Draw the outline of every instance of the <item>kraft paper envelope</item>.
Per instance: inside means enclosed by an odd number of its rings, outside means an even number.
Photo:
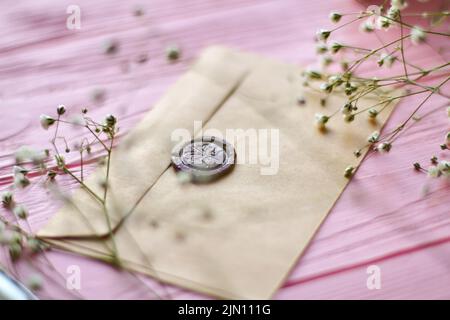
[[[282,283],[348,182],[343,173],[348,165],[358,166],[359,160],[352,155],[355,149],[366,144],[367,137],[384,123],[390,110],[381,113],[377,124],[370,124],[364,114],[349,124],[338,117],[330,122],[328,132],[319,132],[313,123],[315,113],[330,114],[345,103],[343,94],[331,94],[325,107],[320,105],[323,93],[302,87],[301,71],[298,67],[219,47],[213,47],[206,50],[192,68],[182,76],[160,101],[125,138],[112,154],[107,205],[119,257],[126,269],[144,273],[163,281],[222,298],[268,299]],[[226,129],[242,129],[243,134],[232,142],[239,158],[242,147],[251,145],[248,132],[258,132],[258,143],[266,144],[268,153],[279,161],[278,173],[263,175],[261,169],[270,167],[268,157],[236,164],[232,172],[217,181],[205,184],[180,183],[171,165],[171,150],[180,141],[172,141],[171,136],[178,129],[186,129],[196,137],[212,129],[226,137]],[[40,232],[39,236],[62,248],[98,259],[110,260],[112,243],[103,208],[97,199],[81,188],[73,195],[73,201],[65,205]],[[87,180],[87,185],[100,194],[99,180],[104,174],[104,168],[100,168]],[[376,103],[373,96],[359,101],[360,109]],[[201,121],[203,133],[194,131],[194,121]],[[299,105],[297,100],[302,95],[306,101],[305,105]]]

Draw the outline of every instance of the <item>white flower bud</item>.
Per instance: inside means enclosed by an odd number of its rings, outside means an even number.
[[[344,173],[344,177],[346,178],[350,178],[353,175],[354,171],[355,168],[353,166],[349,166],[345,169]]]
[[[26,208],[22,205],[18,205],[14,207],[13,212],[19,219],[26,219],[28,215],[28,212]]]
[[[325,29],[321,29],[316,32],[317,39],[324,41],[326,41],[329,37],[331,33],[331,31]]]
[[[43,250],[44,248],[44,244],[39,240],[33,237],[29,237],[31,238],[28,238],[26,243],[26,247],[30,249],[32,253],[37,253]]]
[[[24,168],[20,166],[15,166],[17,165],[13,166],[13,174],[16,175],[21,174],[26,175],[28,172],[29,171]]]
[[[316,126],[320,129],[325,129],[325,126],[329,119],[329,117],[328,116],[317,113],[315,116],[315,120]]]
[[[1,201],[4,207],[9,208],[13,207],[14,201],[13,193],[9,191],[6,191],[2,193],[1,197]]]
[[[21,173],[19,173],[14,176],[14,184],[16,187],[23,188],[27,187],[30,183],[29,179],[23,174]]]
[[[369,139],[367,139],[369,143],[374,143],[378,141],[380,134],[378,131],[374,131],[368,138]]]
[[[393,146],[389,143],[386,142],[378,144],[377,148],[376,148],[378,152],[382,153],[386,153],[390,151],[392,147]]]
[[[55,119],[47,115],[43,114],[40,117],[40,123],[42,127],[46,130],[48,130],[49,127],[55,123]]]
[[[398,19],[400,14],[400,10],[392,6],[393,7],[390,7],[387,13],[387,16],[393,20],[397,20]]]
[[[353,114],[344,114],[343,119],[344,117],[344,121],[350,123],[348,122],[353,122],[355,118],[355,115]]]
[[[437,167],[440,172],[443,176],[450,177],[450,161],[442,160],[438,163]]]
[[[307,70],[303,72],[305,73],[304,74],[307,79],[322,79],[322,74],[320,72],[313,70]]]
[[[347,103],[341,108],[341,112],[343,115],[347,115],[351,114],[351,113],[353,109],[353,105],[351,103]]]
[[[320,85],[320,89],[325,92],[327,93],[331,93],[333,88],[333,87],[334,86],[329,83],[325,82]]]
[[[326,53],[328,51],[328,47],[323,43],[319,43],[316,47],[316,52],[320,54]]]
[[[329,16],[330,20],[334,23],[338,23],[341,19],[342,18],[342,14],[341,14],[337,12],[331,12]]]
[[[360,29],[361,31],[369,33],[374,31],[374,25],[372,21],[368,20],[367,20],[360,25]]]
[[[343,46],[343,45],[337,42],[333,42],[330,47],[331,51],[333,54],[338,52]]]
[[[41,289],[43,284],[43,282],[42,277],[38,274],[33,274],[27,279],[26,283],[27,287],[33,291],[37,291]]]
[[[407,1],[405,0],[391,0],[391,6],[394,8],[398,10],[402,10],[406,8],[408,5]]]
[[[378,111],[376,109],[372,108],[368,111],[368,113],[370,118],[375,119],[377,117],[378,113]]]
[[[417,26],[414,26],[411,31],[410,35],[411,39],[411,42],[416,45],[425,42],[426,38],[426,34],[423,29]]]
[[[117,123],[117,119],[113,116],[114,115],[108,114],[105,119],[105,125],[109,127],[115,127],[113,126]]]
[[[440,171],[436,166],[432,166],[428,168],[427,172],[427,176],[430,178],[436,178],[440,176]]]
[[[167,60],[172,61],[173,61],[177,60],[180,56],[180,50],[178,46],[174,45],[171,45],[166,48],[166,56]]]
[[[59,115],[63,115],[66,111],[65,106],[63,105],[59,105],[57,108],[57,114]]]
[[[11,243],[8,248],[9,249],[9,253],[11,260],[15,261],[19,258],[22,253],[22,248],[21,244],[14,242],[15,243]]]
[[[387,29],[389,28],[391,24],[391,20],[390,20],[386,17],[378,17],[376,22],[377,26],[377,28],[382,29]]]

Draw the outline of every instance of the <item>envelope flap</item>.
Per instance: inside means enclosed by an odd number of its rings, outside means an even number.
[[[110,218],[111,227],[114,229],[124,216],[136,206],[161,175],[170,165],[170,155],[173,144],[171,134],[176,128],[192,128],[194,121],[206,122],[240,83],[253,63],[251,57],[220,47],[210,47],[204,52],[199,60],[182,76],[156,105],[152,111],[146,114],[137,126],[131,130],[117,148],[112,152],[106,208],[88,192],[83,187],[75,192],[72,199],[38,232],[38,236],[45,238],[106,236],[109,231],[106,211]],[[100,183],[105,177],[105,168],[100,168],[86,180],[85,184],[97,194],[102,194]]]

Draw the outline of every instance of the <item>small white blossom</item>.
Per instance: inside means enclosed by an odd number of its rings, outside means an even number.
[[[325,67],[330,65],[333,61],[332,57],[328,56],[329,55],[325,55],[321,57],[320,61],[321,65]]]
[[[341,19],[342,18],[342,14],[341,14],[337,12],[331,12],[329,16],[330,20],[334,23],[338,23]]]
[[[110,114],[108,114],[105,119],[105,125],[109,127],[114,127],[117,122],[117,121],[116,117]]]
[[[27,187],[30,183],[29,179],[23,174],[21,173],[19,173],[14,176],[14,185],[19,188],[23,188]]]
[[[15,159],[17,163],[19,163],[30,160],[31,161],[35,164],[42,164],[44,159],[45,159],[46,155],[45,151],[39,151],[30,147],[26,146],[22,146],[14,153]]]
[[[435,166],[430,166],[427,170],[427,176],[430,178],[436,178],[440,176],[440,170]]]
[[[377,5],[369,5],[365,11],[369,13],[371,13],[376,16],[382,15],[381,14],[382,10],[381,6]]]
[[[391,20],[386,17],[379,16],[376,21],[376,25],[377,29],[388,29],[391,25]]]
[[[177,60],[180,56],[180,49],[178,46],[174,45],[171,45],[166,48],[166,56],[167,60],[172,61],[173,61]]]
[[[27,279],[26,283],[27,287],[33,291],[38,291],[42,288],[43,282],[42,277],[38,274],[33,274]]]
[[[390,7],[387,13],[387,15],[390,19],[395,20],[397,20],[398,19],[400,14],[400,10],[394,7]]]
[[[331,93],[333,88],[333,85],[329,84],[331,83],[325,82],[321,84],[320,87],[321,90],[327,93]]]
[[[318,39],[324,41],[326,41],[329,37],[331,33],[331,31],[325,29],[321,29],[316,32],[316,34]]]
[[[355,115],[353,114],[345,114],[343,115],[344,121],[349,123],[354,121],[355,117]]]
[[[338,86],[341,85],[343,82],[342,77],[339,75],[333,75],[328,78],[329,83],[332,83],[330,84]]]
[[[55,123],[55,119],[47,115],[43,114],[41,114],[40,119],[40,123],[42,127],[46,130],[48,130],[49,127]]]
[[[367,20],[360,25],[360,29],[361,31],[369,33],[374,31],[375,27],[373,22],[369,20]]]
[[[441,174],[446,177],[450,177],[450,161],[442,160],[438,163],[437,167]]]
[[[317,113],[316,115],[315,113],[315,120],[316,126],[320,129],[325,129],[325,126],[329,119],[329,117],[325,115]]]
[[[103,44],[103,50],[104,54],[112,55],[113,54],[117,53],[119,49],[119,42],[115,39],[107,39]]]
[[[14,199],[13,194],[11,191],[6,191],[2,193],[1,197],[1,201],[4,207],[9,208],[11,208],[12,207],[14,203]]]
[[[353,107],[351,103],[346,103],[341,109],[341,113],[344,115],[348,115],[352,113]]]
[[[10,244],[15,243],[21,244],[22,242],[22,236],[19,232],[13,231],[12,231],[9,235],[8,239]]]
[[[375,119],[377,117],[378,113],[378,111],[376,109],[372,108],[368,111],[368,113],[370,118]]]
[[[330,47],[330,49],[333,54],[339,52],[343,46],[343,45],[337,42],[333,42]]]
[[[307,70],[304,72],[304,76],[308,79],[322,79],[322,75],[319,71],[313,70]]]
[[[21,256],[22,252],[22,247],[20,243],[14,242],[10,244],[9,244],[8,248],[10,257],[12,260],[12,261],[16,261]]]
[[[316,47],[316,52],[320,54],[326,53],[328,50],[328,49],[327,45],[323,43],[319,43]]]
[[[374,131],[368,138],[367,141],[370,143],[374,143],[378,141],[380,134],[378,131]]]
[[[396,9],[401,10],[405,9],[408,5],[407,1],[405,0],[391,0],[391,6]]]
[[[411,42],[416,45],[417,45],[424,42],[426,39],[426,35],[425,31],[421,28],[416,26],[414,26],[411,31],[411,35],[410,33],[411,38]]]
[[[396,59],[396,57],[391,54],[382,53],[378,61],[377,62],[380,67],[384,65],[385,66],[389,68],[390,68],[395,61]]]
[[[62,170],[63,168],[64,170],[65,164],[65,158],[63,156],[59,155],[55,155],[55,160],[58,168]]]
[[[22,205],[18,205],[14,207],[13,212],[19,219],[26,219],[28,215],[28,212],[26,208]]]
[[[57,108],[57,114],[59,115],[63,115],[66,111],[66,109],[64,105],[59,105]]]
[[[381,153],[385,153],[389,152],[392,147],[393,146],[389,143],[386,142],[378,144],[377,148],[376,146],[377,151]]]
[[[45,245],[39,240],[33,237],[29,237],[27,240],[26,245],[33,253],[37,253],[41,251],[45,248]]]
[[[355,168],[353,166],[349,166],[345,169],[344,173],[344,177],[349,178],[353,175]]]
[[[18,166],[14,166],[13,169],[14,180],[14,184],[15,186],[20,188],[24,188],[30,184],[30,182],[26,175],[28,172],[27,170],[22,167]]]
[[[29,171],[24,168],[20,166],[15,165],[14,167],[13,165],[13,174],[16,175],[21,174],[26,175],[28,172]]]

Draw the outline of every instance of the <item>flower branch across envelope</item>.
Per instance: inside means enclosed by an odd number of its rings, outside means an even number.
[[[103,260],[111,259],[111,246],[115,245],[122,268],[149,275],[159,280],[222,298],[266,299],[271,297],[287,276],[348,182],[343,173],[349,163],[356,167],[363,157],[355,158],[352,151],[365,143],[373,131],[380,130],[391,110],[387,110],[371,125],[357,125],[368,120],[361,116],[350,123],[335,120],[322,132],[312,125],[315,113],[325,113],[345,103],[345,96],[335,92],[330,95],[326,107],[321,103],[322,93],[302,86],[301,71],[298,67],[219,47],[211,47],[206,50],[188,72],[183,75],[158,103],[120,143],[111,158],[106,206],[109,219],[105,219],[105,210],[92,195],[81,189],[75,192],[72,202],[64,206],[39,233],[40,237],[61,248]],[[102,174],[100,167],[85,183],[93,190],[99,189],[98,179]],[[374,102],[369,94],[359,101],[361,109]],[[114,237],[108,231],[107,220],[111,223]],[[298,96],[304,97],[304,103],[299,105]]]

